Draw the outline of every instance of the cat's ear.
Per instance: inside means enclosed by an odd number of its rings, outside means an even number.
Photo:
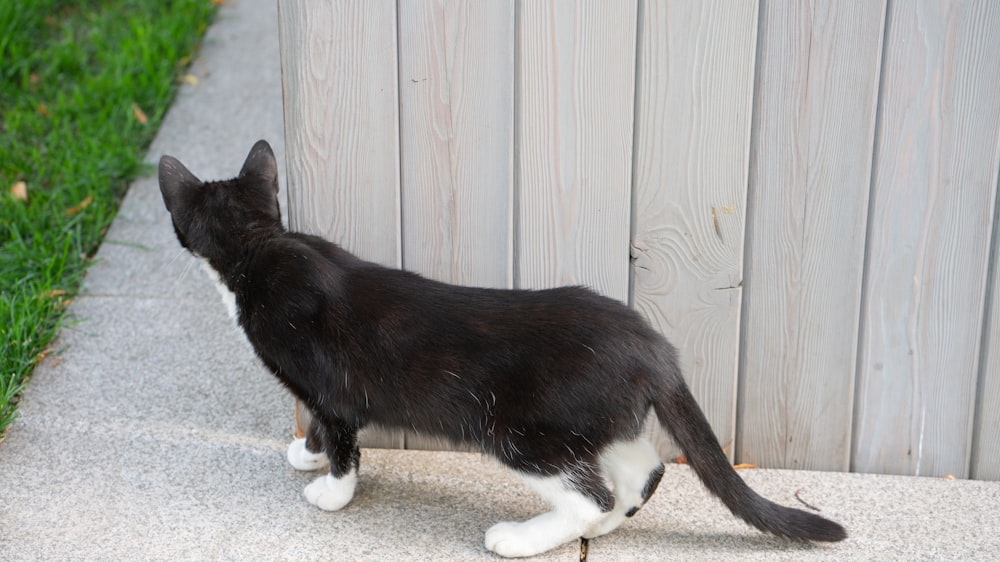
[[[252,148],[239,174],[239,178],[250,177],[256,177],[273,187],[276,194],[278,190],[278,179],[276,159],[270,146],[265,140],[259,140]]]
[[[172,156],[165,155],[159,160],[158,172],[159,184],[164,203],[169,212],[173,213],[187,191],[200,186],[202,182],[187,169],[182,163]]]

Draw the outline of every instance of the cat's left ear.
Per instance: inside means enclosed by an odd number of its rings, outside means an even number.
[[[278,179],[276,159],[270,146],[265,140],[259,140],[252,148],[239,174],[239,178],[250,177],[256,177],[272,186],[275,192],[278,193]]]
[[[163,155],[159,161],[158,170],[158,178],[162,197],[168,211],[173,213],[189,191],[199,186],[203,183],[195,176],[180,162],[172,156]]]

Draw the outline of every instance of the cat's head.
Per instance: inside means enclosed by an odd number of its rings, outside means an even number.
[[[277,196],[278,190],[277,166],[273,152],[266,141],[260,140],[252,148],[237,177],[225,181],[202,182],[175,158],[165,155],[160,159],[158,171],[161,194],[181,245],[196,255],[207,259],[218,271],[223,263],[238,259],[238,255],[258,238],[272,235],[283,230]]]

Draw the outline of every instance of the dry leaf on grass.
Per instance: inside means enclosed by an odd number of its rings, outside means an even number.
[[[50,115],[49,111],[46,105],[40,102],[37,106],[37,111],[44,117],[48,118]]]
[[[22,181],[18,181],[13,184],[10,189],[10,193],[14,198],[25,202],[28,200],[27,187],[26,182]]]
[[[78,204],[70,208],[65,211],[67,215],[74,215],[78,214],[84,210],[88,206],[93,202],[93,195],[89,195]]]
[[[148,118],[144,111],[135,103],[132,104],[132,109],[134,117],[140,124],[144,125],[148,123]]]
[[[47,348],[37,354],[33,361],[33,364],[36,365],[42,362],[51,352],[51,348]]]

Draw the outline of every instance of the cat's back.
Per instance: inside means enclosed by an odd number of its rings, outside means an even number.
[[[454,285],[426,278],[415,273],[364,261],[335,244],[318,237],[299,233],[287,233],[270,242],[255,260],[253,280],[258,301],[268,301],[275,306],[290,304],[298,308],[335,308],[342,312],[350,310],[352,320],[378,324],[389,318],[394,323],[403,321],[414,330],[440,333],[457,329],[488,332],[495,336],[517,339],[531,337],[556,329],[571,337],[605,334],[611,326],[618,332],[629,332],[648,340],[654,333],[637,312],[618,301],[601,295],[585,287],[569,286],[538,290],[485,288]]]

